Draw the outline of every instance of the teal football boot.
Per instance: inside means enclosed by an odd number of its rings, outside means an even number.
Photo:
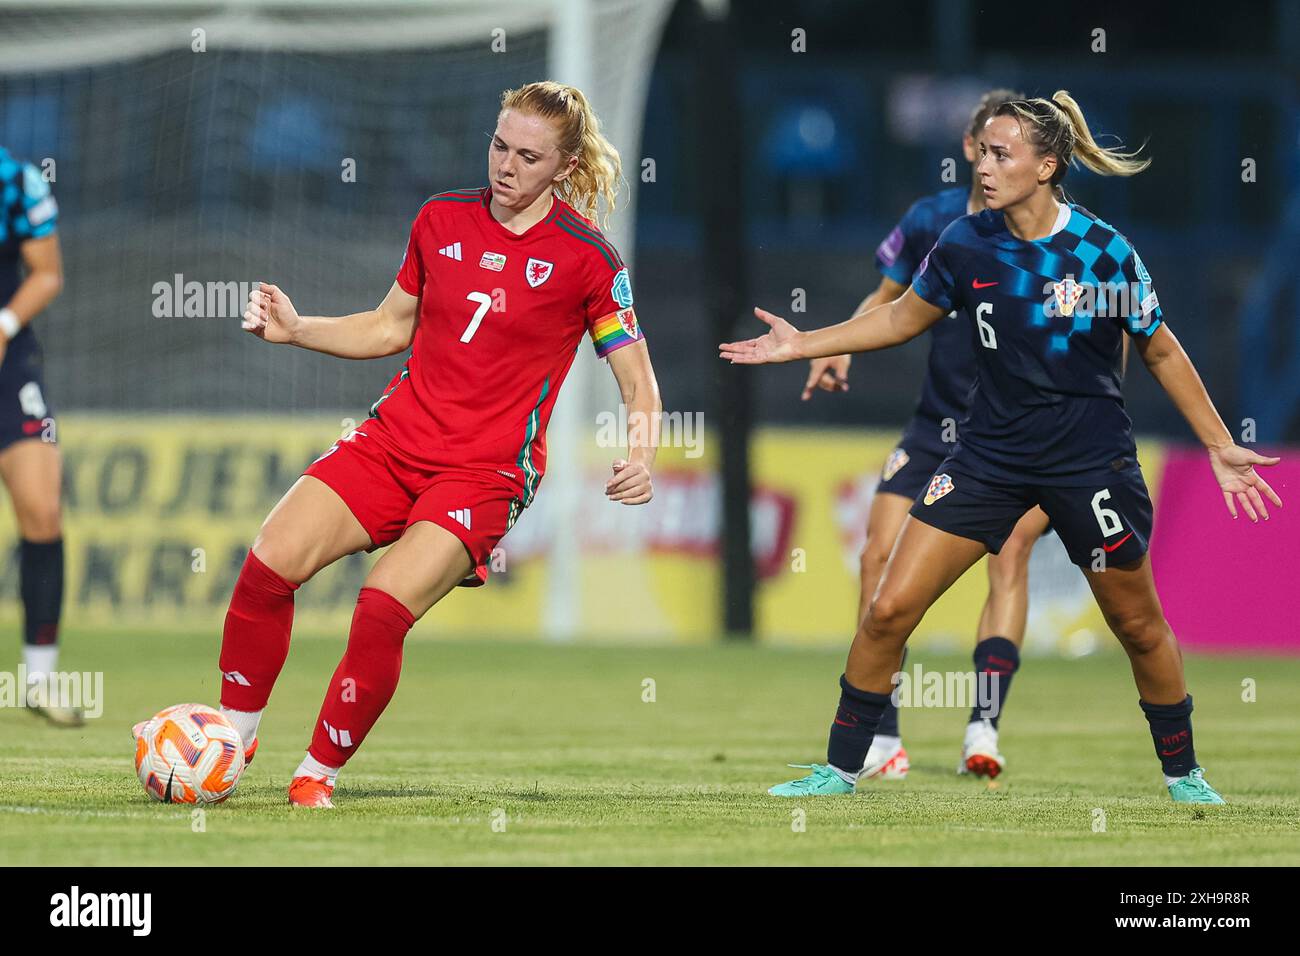
[[[1168,788],[1174,802],[1202,804],[1222,804],[1226,802],[1204,779],[1204,772],[1202,768],[1196,767],[1186,776],[1175,780]]]
[[[768,790],[769,794],[782,797],[794,797],[851,794],[855,792],[855,786],[847,782],[828,765],[787,765],[795,768],[810,769],[811,773],[802,778],[774,786]]]

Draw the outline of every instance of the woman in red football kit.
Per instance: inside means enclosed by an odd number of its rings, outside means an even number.
[[[221,655],[223,711],[241,731],[249,760],[257,747],[257,723],[288,653],[295,588],[344,555],[391,545],[370,571],[356,605],[345,654],[330,683],[308,752],[289,786],[291,804],[328,808],[336,774],[365,738],[396,690],[405,635],[416,620],[457,585],[482,585],[492,550],[534,496],[545,466],[545,431],[555,399],[585,333],[609,362],[629,412],[629,457],[615,461],[604,491],[610,501],[633,505],[649,502],[660,402],[655,375],[635,316],[627,272],[616,250],[593,224],[600,200],[612,209],[621,166],[581,91],[545,81],[505,92],[488,153],[488,187],[435,194],[419,209],[396,281],[376,310],[337,318],[299,316],[285,292],[267,283],[251,294],[242,328],[272,343],[293,345],[346,358],[378,358],[411,349],[410,359],[371,409],[372,416],[313,463],[266,518],[241,571],[226,618]]]

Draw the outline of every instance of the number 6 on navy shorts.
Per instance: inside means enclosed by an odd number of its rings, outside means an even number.
[[[1071,561],[1084,568],[1101,568],[1138,561],[1147,551],[1152,525],[1152,507],[1142,473],[1136,465],[1114,473],[1105,483],[1082,486],[1035,485],[990,481],[972,476],[951,459],[945,461],[909,511],[915,518],[938,529],[983,543],[991,553],[998,553],[1021,516],[1036,504],[1042,507],[1066,549]]]
[[[1039,486],[1038,491],[1040,504],[1064,544],[1072,562],[1082,567],[1101,570],[1108,566],[1123,565],[1140,560],[1148,550],[1153,518],[1151,501],[1140,468],[1135,465],[1116,474],[1104,484],[1081,487]]]

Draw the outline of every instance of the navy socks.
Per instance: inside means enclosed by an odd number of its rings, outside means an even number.
[[[872,740],[875,735],[885,708],[891,704],[889,695],[855,689],[842,674],[840,681],[842,691],[838,709],[830,729],[827,756],[828,764],[852,775],[861,771]]]
[[[1193,709],[1192,696],[1188,695],[1181,703],[1169,705],[1157,705],[1139,701],[1140,706],[1147,718],[1158,758],[1167,777],[1182,777],[1198,766],[1194,752],[1190,716]]]
[[[64,582],[64,567],[63,540],[50,542],[35,542],[22,540],[20,546],[20,591],[25,613],[24,639],[27,645],[46,646],[57,644]]]
[[[1007,638],[995,636],[983,639],[975,647],[973,654],[976,677],[977,703],[971,708],[970,723],[987,717],[996,729],[1009,690],[1012,678],[1020,664],[1019,649]]]

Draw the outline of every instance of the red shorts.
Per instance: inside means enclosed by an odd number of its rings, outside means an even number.
[[[522,512],[522,495],[513,482],[489,469],[419,468],[379,443],[368,431],[383,427],[370,419],[315,461],[303,472],[323,482],[339,495],[372,539],[372,550],[393,543],[411,524],[427,520],[451,532],[462,542],[475,567],[461,586],[479,586],[486,583],[491,552]]]

